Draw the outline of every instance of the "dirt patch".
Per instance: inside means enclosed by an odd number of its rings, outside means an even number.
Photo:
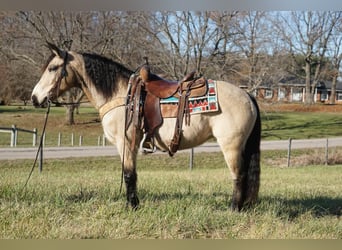
[[[284,112],[282,111],[289,112],[319,112],[338,113],[342,114],[342,105],[340,104],[333,105],[327,104],[320,104],[306,105],[299,103],[272,103],[258,102],[258,103],[260,107],[261,111],[272,112]]]

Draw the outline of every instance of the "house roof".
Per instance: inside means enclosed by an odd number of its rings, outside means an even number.
[[[279,87],[299,87],[304,88],[305,86],[305,79],[297,77],[291,76],[280,80],[278,84],[264,83],[263,83],[256,88],[258,89],[262,88],[265,89],[273,89]],[[324,90],[331,90],[332,85],[332,81],[321,81],[316,85],[317,89]],[[336,90],[338,91],[342,91],[342,81],[337,81],[336,86]],[[239,85],[239,87],[244,89],[248,89],[248,85]]]
[[[318,89],[325,89],[330,90],[332,87],[332,82],[330,81],[321,81],[317,86]],[[342,81],[337,81],[336,86],[336,90],[340,90],[341,92],[342,88]]]
[[[282,85],[297,86],[305,86],[305,79],[293,76],[288,76],[290,77],[287,77],[279,81],[278,85]]]
[[[304,87],[305,85],[305,79],[303,79],[295,77],[287,77],[289,78],[282,79],[278,84],[278,86],[287,86]],[[330,81],[320,81],[317,86],[318,89],[323,89],[330,90],[332,86],[332,82]],[[336,90],[342,91],[342,81],[337,81],[336,86]]]

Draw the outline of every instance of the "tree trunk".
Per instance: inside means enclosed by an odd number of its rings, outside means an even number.
[[[75,123],[74,119],[74,115],[75,105],[73,104],[69,105],[66,105],[66,125],[74,125]],[[73,99],[71,94],[68,90],[66,93],[66,102],[69,103],[73,103]]]
[[[312,96],[311,91],[311,66],[310,62],[306,62],[305,69],[306,76],[305,79],[305,91],[304,102],[306,105],[310,105],[313,104]]]
[[[335,104],[336,96],[336,89],[337,79],[337,75],[335,75],[332,80],[331,92],[330,99],[330,104]]]
[[[74,105],[67,105],[66,108],[66,125],[73,125],[75,124],[74,117]]]

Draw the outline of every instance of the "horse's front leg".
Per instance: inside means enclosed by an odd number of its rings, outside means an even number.
[[[131,206],[133,209],[137,209],[139,205],[139,201],[137,193],[137,180],[136,163],[139,146],[139,143],[142,137],[142,131],[132,129],[135,128],[131,125],[127,131],[125,128],[125,124],[122,119],[117,118],[126,116],[124,112],[124,107],[120,108],[114,109],[111,111],[103,118],[102,123],[106,137],[111,142],[116,145],[121,160],[123,176],[126,188],[126,192],[127,206]],[[132,147],[132,138],[135,142]]]
[[[131,205],[132,209],[137,209],[139,205],[139,200],[137,194],[137,174],[135,169],[125,168],[124,166],[124,179],[126,187],[126,191],[127,205]]]
[[[138,146],[134,147],[133,151],[131,148],[131,145],[128,140],[124,142],[119,140],[117,146],[121,149],[120,152],[121,159],[123,170],[123,175],[126,188],[127,207],[130,205],[133,209],[137,209],[139,205],[139,201],[137,193],[137,181],[136,162],[138,150]],[[125,146],[123,146],[124,144],[125,143]]]

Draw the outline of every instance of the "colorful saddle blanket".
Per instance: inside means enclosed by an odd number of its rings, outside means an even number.
[[[217,92],[216,81],[208,79],[210,80],[207,80],[208,84],[208,89],[207,93],[203,96],[199,97],[189,97],[189,108],[190,114],[195,114],[209,112],[214,112],[219,110],[218,100],[217,96]],[[162,117],[177,117],[177,107],[179,99],[174,96],[160,100]]]

